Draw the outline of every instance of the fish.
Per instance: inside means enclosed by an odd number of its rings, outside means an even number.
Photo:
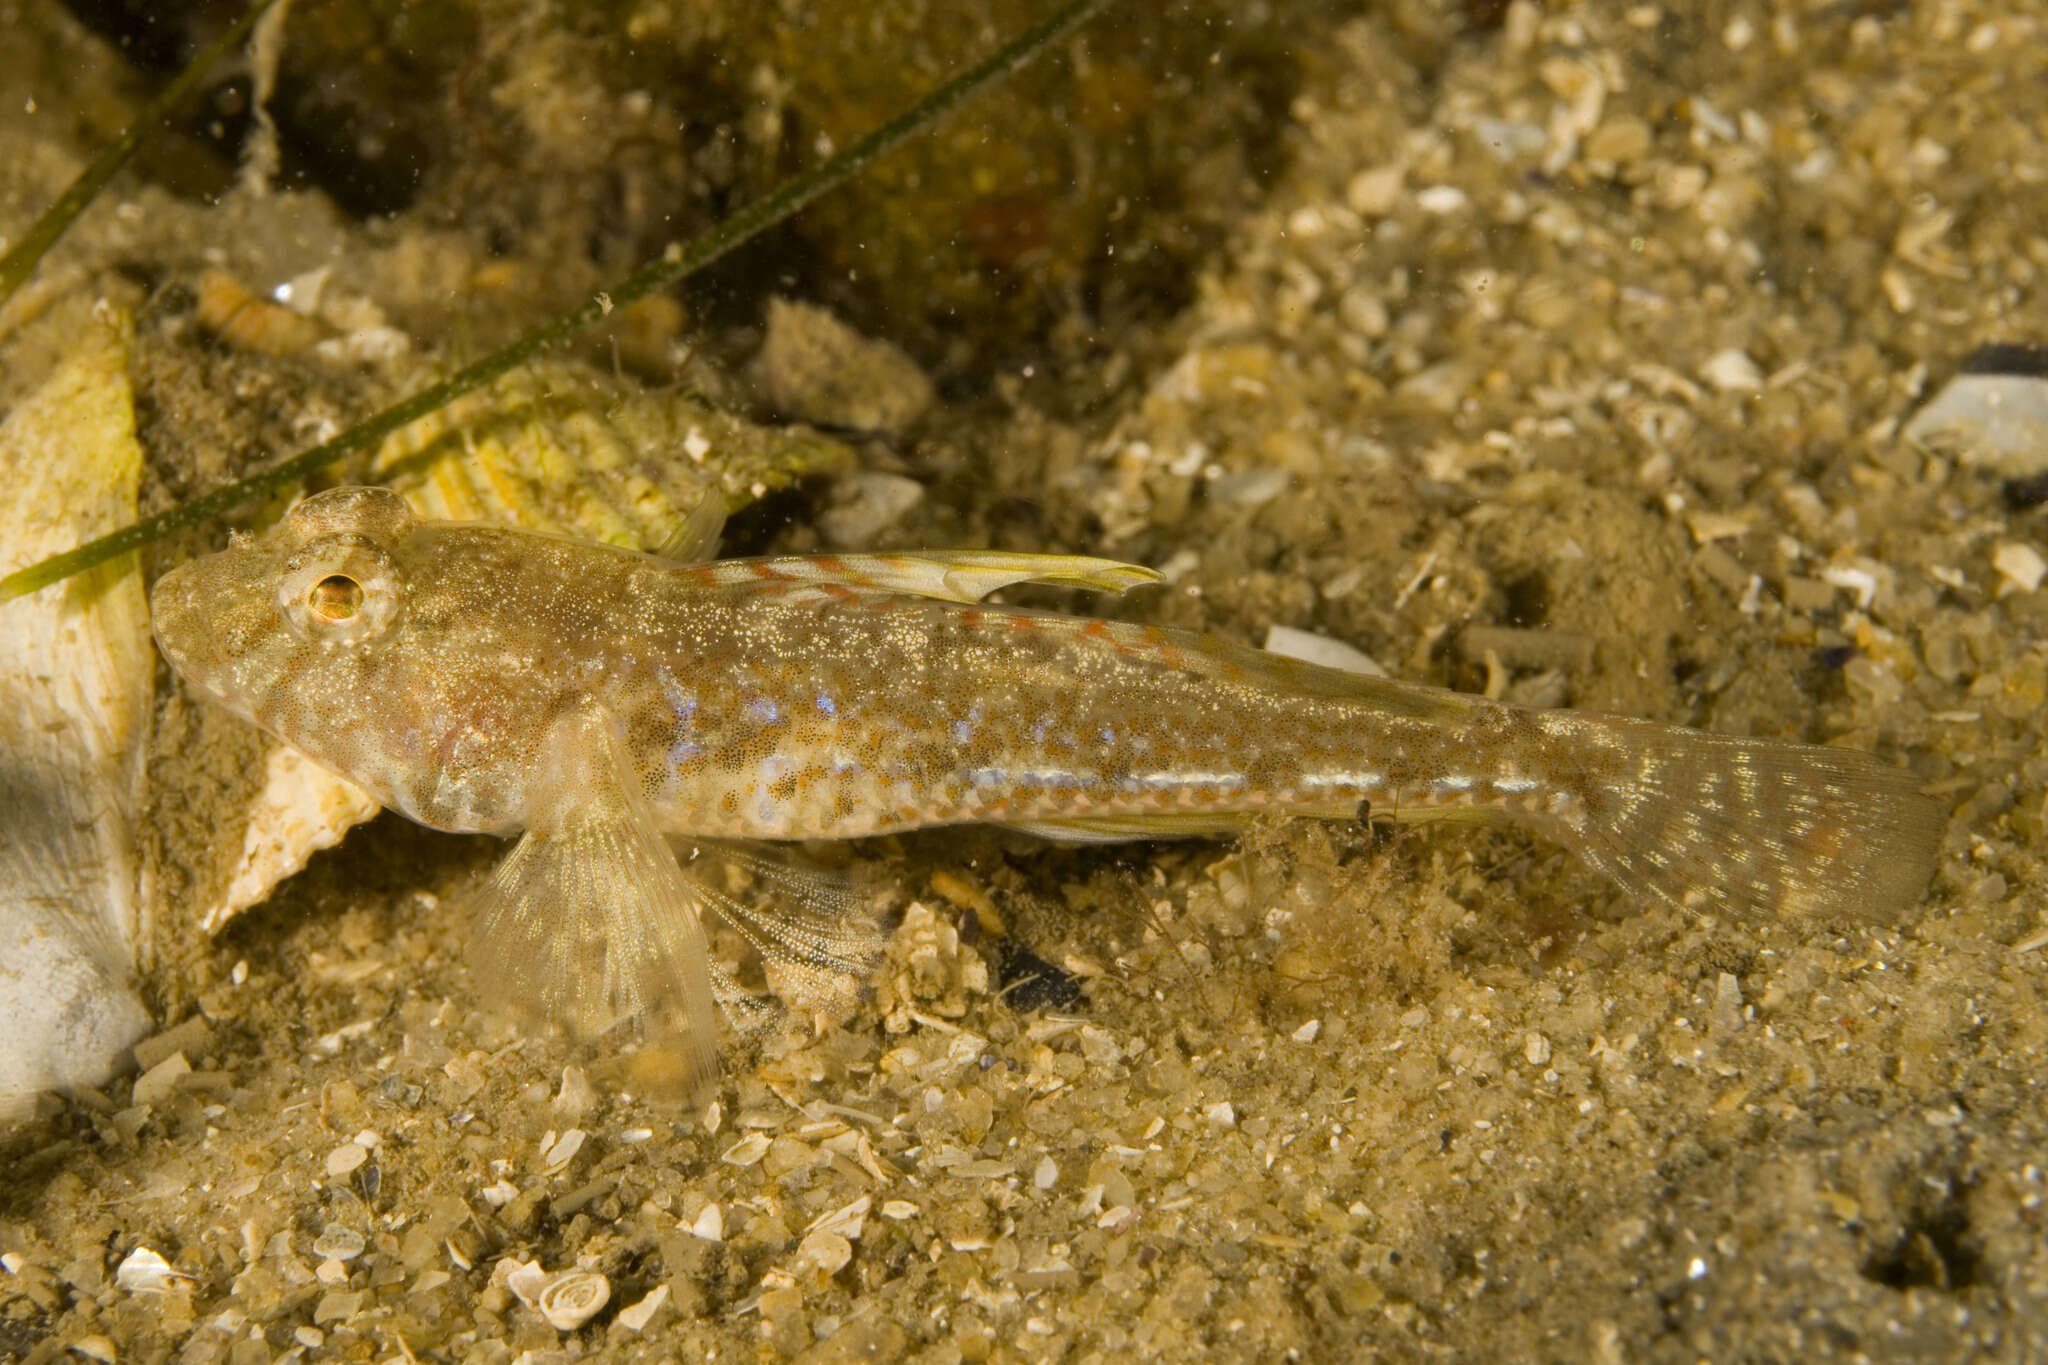
[[[1257,817],[1501,819],[1562,845],[1635,897],[1699,911],[1895,918],[1920,899],[1933,870],[1946,819],[1908,772],[1858,750],[1731,736],[1632,718],[1527,708],[1421,684],[1325,668],[1190,631],[984,603],[994,591],[1026,582],[1117,593],[1159,579],[1152,569],[1099,558],[970,550],[677,562],[609,545],[481,522],[423,520],[384,487],[341,487],[300,500],[271,531],[170,569],[152,586],[151,619],[160,650],[189,686],[427,827],[517,838],[478,896],[467,945],[480,978],[587,1034],[657,1010],[684,1039],[694,1084],[717,1075],[716,1004],[735,989],[709,961],[707,915],[754,916],[750,937],[776,951],[852,969],[866,958],[861,931],[835,925],[831,897],[797,878],[790,913],[741,909],[675,854],[670,839],[742,851],[967,823],[997,823],[1066,842],[1229,834]]]

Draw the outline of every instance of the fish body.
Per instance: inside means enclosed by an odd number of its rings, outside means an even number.
[[[1735,738],[1621,718],[1525,709],[1425,686],[1338,672],[1180,630],[978,605],[985,593],[1022,580],[1121,590],[1156,575],[1100,559],[962,552],[675,563],[611,547],[479,523],[420,521],[387,490],[348,487],[305,499],[273,532],[172,570],[151,594],[156,636],[174,667],[198,689],[424,825],[522,837],[485,894],[477,935],[498,976],[589,1029],[679,999],[700,1070],[709,1066],[710,998],[698,896],[662,839],[837,839],[964,822],[1001,822],[1058,838],[1101,839],[1228,830],[1258,812],[1414,818],[1447,810],[1506,818],[1554,838],[1640,896],[1755,911],[1893,914],[1918,897],[1930,872],[1942,821],[1906,775],[1856,751]]]

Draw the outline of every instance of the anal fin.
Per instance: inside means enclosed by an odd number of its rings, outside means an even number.
[[[1220,837],[1242,833],[1245,817],[1226,813],[1196,812],[1089,817],[1004,822],[1005,827],[1050,840],[1069,843],[1107,843],[1133,840]]]

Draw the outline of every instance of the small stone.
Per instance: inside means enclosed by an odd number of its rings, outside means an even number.
[[[1546,1036],[1540,1032],[1532,1031],[1526,1034],[1524,1041],[1524,1057],[1530,1066],[1546,1066],[1552,1058],[1552,1045]]]
[[[1392,212],[1399,204],[1404,189],[1405,171],[1399,164],[1365,169],[1350,178],[1346,188],[1346,203],[1355,212],[1367,217],[1382,217]]]
[[[576,1066],[566,1066],[563,1071],[559,1088],[553,1102],[556,1110],[572,1118],[579,1118],[590,1111],[597,1103],[597,1094],[591,1085],[583,1068]]]
[[[723,1242],[723,1227],[722,1212],[719,1205],[712,1203],[706,1205],[688,1226],[689,1232],[699,1239],[710,1242]]]
[[[166,1291],[177,1277],[165,1259],[153,1249],[145,1246],[138,1246],[121,1261],[115,1272],[116,1286],[129,1293],[161,1293]]]
[[[1418,192],[1415,197],[1417,205],[1428,213],[1441,216],[1453,214],[1463,210],[1469,205],[1469,199],[1463,189],[1453,185],[1439,185],[1428,187]]]
[[[1763,387],[1765,377],[1755,361],[1740,349],[1728,348],[1714,354],[1701,367],[1700,374],[1705,381],[1721,392],[1756,392]]]
[[[925,496],[924,486],[912,478],[880,471],[860,471],[842,478],[833,485],[830,505],[817,517],[819,528],[829,543],[838,550],[868,549],[891,527],[916,508]]]
[[[313,1316],[315,1324],[320,1324],[345,1321],[357,1315],[361,1308],[364,1296],[355,1292],[333,1291],[323,1296],[316,1305]]]
[[[749,1134],[735,1143],[721,1155],[721,1160],[730,1165],[745,1167],[757,1164],[768,1151],[772,1143],[766,1135],[758,1132]]]
[[[70,1345],[70,1351],[89,1360],[103,1362],[103,1365],[113,1365],[118,1359],[117,1349],[111,1339],[102,1334],[92,1333],[74,1340]]]
[[[542,1159],[544,1169],[550,1173],[559,1172],[567,1166],[580,1151],[586,1139],[586,1134],[582,1129],[571,1128],[545,1147]]]
[[[329,1225],[312,1244],[313,1255],[344,1262],[354,1259],[362,1253],[366,1245],[363,1235],[351,1228],[339,1225]]]
[[[829,1277],[845,1267],[852,1259],[852,1246],[850,1240],[837,1233],[822,1229],[807,1234],[798,1245],[796,1260],[799,1265],[814,1270],[822,1276]]]
[[[1033,1180],[1034,1187],[1042,1191],[1050,1190],[1058,1180],[1058,1166],[1049,1155],[1041,1158],[1034,1169]],[[884,1213],[887,1217],[887,1208],[885,1204]]]
[[[1991,559],[1992,565],[2012,591],[2033,592],[2039,588],[2044,576],[2048,574],[2048,561],[2030,545],[2019,542],[2003,542],[1994,549]]]
[[[1321,1027],[1320,1019],[1310,1019],[1294,1030],[1290,1036],[1293,1041],[1303,1044],[1313,1043],[1319,1035]]]
[[[182,1081],[192,1070],[182,1052],[175,1052],[139,1076],[133,1088],[133,1100],[136,1105],[159,1105],[176,1091]]]
[[[871,1207],[871,1196],[863,1195],[846,1205],[820,1216],[809,1225],[807,1232],[831,1232],[851,1240],[859,1240],[864,1229],[865,1219]]]
[[[769,305],[766,337],[757,363],[770,400],[790,415],[806,421],[876,433],[896,433],[917,419],[931,404],[935,395],[931,382],[908,355],[888,342],[863,337],[823,308],[776,298]]]
[[[1650,152],[1653,142],[1652,132],[1646,121],[1633,115],[1622,115],[1607,119],[1589,134],[1582,145],[1582,151],[1587,158],[1625,164],[1639,160]]]
[[[1218,1127],[1235,1128],[1237,1121],[1234,1107],[1228,1100],[1204,1107],[1204,1116],[1210,1123]]]
[[[354,1141],[341,1144],[330,1151],[325,1158],[325,1171],[331,1177],[343,1177],[363,1166],[368,1159],[369,1153],[365,1148]]]
[[[2010,477],[2031,477],[2048,469],[2048,379],[2035,372],[2015,372],[2017,364],[2004,361],[2006,368],[1997,372],[1987,369],[1963,373],[1950,382],[1904,426],[1903,438],[1920,447],[1954,452],[1963,463]],[[1972,360],[1985,366],[2002,363],[1996,359]]]

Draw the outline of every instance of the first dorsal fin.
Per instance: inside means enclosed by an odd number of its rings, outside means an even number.
[[[970,550],[895,554],[823,555],[727,560],[701,566],[695,571],[715,586],[778,584],[900,593],[971,605],[997,589],[1025,582],[1115,592],[1160,580],[1160,573],[1145,567],[1102,558]]]

